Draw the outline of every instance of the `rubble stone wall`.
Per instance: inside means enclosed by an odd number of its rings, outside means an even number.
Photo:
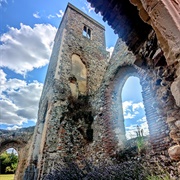
[[[37,161],[37,165],[33,164],[38,171],[38,179],[41,179],[45,173],[46,174],[58,163],[65,159],[72,160],[80,160],[87,156],[91,156],[87,152],[87,146],[92,143],[94,136],[94,131],[92,127],[93,117],[93,111],[90,103],[93,95],[94,95],[100,86],[104,74],[107,66],[107,59],[110,54],[106,52],[105,43],[104,27],[71,5],[68,5],[64,16],[57,33],[45,83],[40,102],[38,117],[32,148],[33,150],[31,157],[32,157],[32,162]],[[90,37],[83,36],[84,27],[90,30]],[[86,81],[86,93],[80,86],[84,85],[81,81]],[[83,70],[84,76],[82,76],[81,65],[86,71]],[[74,65],[74,61],[79,64],[76,66]],[[79,74],[75,71],[81,70]],[[73,94],[77,91],[77,95]],[[73,59],[75,56],[76,60]]]
[[[127,46],[119,38],[116,44],[111,60],[108,62],[108,54],[105,47],[104,27],[73,6],[69,4],[59,28],[56,36],[44,87],[39,106],[38,119],[32,143],[29,162],[24,178],[33,168],[32,178],[41,179],[55,166],[60,162],[74,160],[79,163],[85,158],[90,159],[97,163],[100,161],[111,161],[111,157],[115,155],[117,151],[123,148],[125,139],[125,132],[121,98],[121,92],[125,82],[129,76],[138,76],[144,93],[142,93],[150,134],[150,140],[154,153],[159,153],[168,157],[168,147],[170,156],[175,160],[179,160],[180,149],[179,144],[180,140],[179,136],[180,132],[179,119],[180,115],[179,98],[179,84],[180,70],[178,50],[179,46],[179,39],[176,20],[173,19],[169,10],[163,0],[160,4],[147,4],[151,1],[132,1],[132,3],[138,6],[141,18],[153,27],[144,42],[139,42],[135,55],[129,51]],[[165,32],[166,23],[161,18],[161,14],[166,14],[173,30],[168,29]],[[80,63],[76,66],[73,66],[74,61]],[[79,68],[81,69],[79,74],[77,73]],[[80,88],[80,84],[84,86],[84,88]],[[136,34],[132,29],[132,33]],[[172,38],[168,37],[172,34]],[[76,57],[75,61],[72,58]]]
[[[132,0],[131,2],[138,7],[141,18],[146,22],[151,25],[154,30],[155,30],[158,41],[166,59],[167,66],[163,67],[159,67],[159,69],[155,68],[154,69],[157,73],[157,77],[159,77],[159,81],[161,81],[161,87],[156,92],[159,102],[165,101],[162,106],[165,113],[166,111],[166,121],[170,129],[169,135],[173,140],[174,146],[170,147],[168,151],[171,158],[177,161],[180,160],[180,145],[179,147],[180,135],[179,120],[180,116],[179,112],[180,112],[180,68],[180,23],[179,25],[180,3],[175,0],[168,1],[164,0],[156,1]],[[178,163],[179,169],[178,168],[180,174],[180,162]]]
[[[1,130],[0,128],[0,154],[10,148],[14,148],[17,151],[18,155],[18,166],[15,175],[15,179],[23,179],[24,172],[29,162],[29,151],[31,143],[34,130],[34,127],[30,127],[28,128],[24,128],[10,131],[6,130]]]

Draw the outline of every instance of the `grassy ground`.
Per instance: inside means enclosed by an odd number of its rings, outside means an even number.
[[[6,174],[4,175],[0,174],[0,180],[14,180],[14,175],[12,174]]]

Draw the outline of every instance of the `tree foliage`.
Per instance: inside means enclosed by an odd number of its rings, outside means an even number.
[[[15,172],[17,168],[18,161],[18,157],[17,155],[13,153],[9,153],[7,151],[3,152],[0,156],[0,174],[11,173],[15,173]]]

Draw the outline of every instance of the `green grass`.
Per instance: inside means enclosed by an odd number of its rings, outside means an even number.
[[[6,174],[4,175],[0,174],[0,180],[14,180],[14,174]]]

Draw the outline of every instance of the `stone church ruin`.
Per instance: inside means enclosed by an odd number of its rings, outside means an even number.
[[[24,167],[16,171],[16,179],[26,179],[27,177],[31,180],[40,179],[66,157],[67,158],[78,162],[84,159],[91,159],[96,162],[106,160],[110,161],[117,151],[124,149],[126,140],[121,95],[122,89],[128,77],[135,76],[139,78],[143,91],[142,93],[149,130],[149,140],[152,150],[156,154],[163,155],[175,161],[177,170],[180,172],[180,56],[180,3],[176,0],[156,0],[152,1],[146,0],[123,0],[119,1],[115,0],[88,0],[95,9],[95,13],[101,13],[104,21],[107,21],[114,31],[119,36],[112,55],[109,61],[109,54],[106,50],[105,40],[104,27],[69,3],[56,35],[44,86],[39,104],[38,120],[33,134],[29,135],[26,140],[18,139],[13,141],[10,137],[5,139],[0,138],[0,151],[5,150],[7,146],[17,148],[21,153],[22,157],[19,161],[19,166],[23,163]]]

